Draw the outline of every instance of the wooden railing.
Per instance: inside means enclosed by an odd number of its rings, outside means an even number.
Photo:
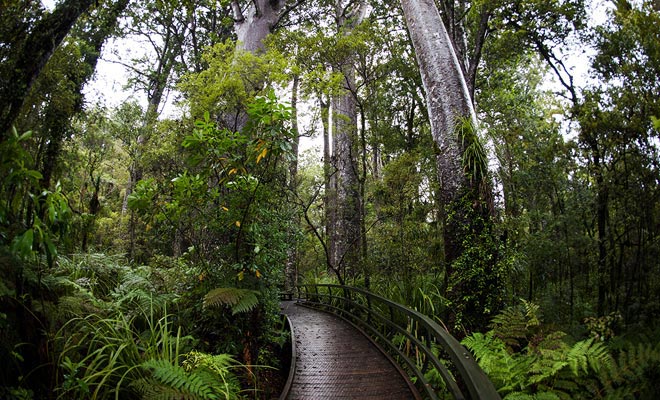
[[[448,393],[456,399],[501,399],[494,386],[477,363],[469,351],[465,348],[441,326],[423,314],[362,289],[348,286],[325,284],[327,285],[302,285],[298,287],[300,304],[324,310],[338,315],[358,328],[389,354],[409,376],[421,394],[428,399],[436,399],[445,398]]]

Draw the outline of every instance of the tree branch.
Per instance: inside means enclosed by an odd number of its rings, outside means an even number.
[[[561,84],[570,94],[570,99],[575,107],[577,106],[578,100],[573,77],[563,62],[556,57],[551,50],[539,39],[533,36],[532,40],[538,51],[546,62],[547,62],[559,80]],[[562,70],[565,75],[562,74]]]
[[[492,13],[490,5],[487,3],[481,6],[480,21],[475,41],[475,47],[471,59],[470,57],[466,80],[468,85],[468,89],[474,102],[474,94],[476,82],[477,69],[480,62],[483,50],[483,46],[488,32],[488,24]]]
[[[234,21],[238,23],[241,23],[245,21],[245,18],[238,1],[235,0],[231,2],[231,7],[233,15]]]
[[[281,11],[275,24],[271,27],[271,31],[272,30],[276,29],[285,18],[295,9],[304,3],[307,0],[298,0],[294,2],[294,3],[287,6]]]

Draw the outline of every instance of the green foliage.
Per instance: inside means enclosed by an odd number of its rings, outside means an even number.
[[[39,186],[42,175],[37,171],[29,168],[33,163],[30,153],[25,150],[23,146],[32,136],[32,132],[25,132],[20,136],[14,127],[9,138],[0,143],[0,152],[3,156],[0,165],[0,189],[6,196],[0,203],[0,244],[10,244],[12,252],[27,261],[34,261],[37,255],[42,254],[46,256],[50,267],[53,264],[57,255],[56,242],[68,229],[71,218],[71,211],[61,187],[58,183],[54,191],[44,190],[37,194],[33,193]],[[31,208],[30,217],[26,220],[22,220],[26,202]]]
[[[538,307],[530,303],[524,303],[519,306],[506,309],[492,320],[494,329],[486,333],[474,333],[461,341],[474,354],[480,365],[489,376],[504,399],[549,398],[567,399],[582,398],[591,398],[594,382],[601,376],[612,370],[615,363],[610,351],[604,343],[591,338],[570,344],[565,340],[566,334],[559,331],[547,333],[540,329],[540,322],[537,314]]]
[[[479,186],[487,176],[488,172],[488,160],[486,151],[482,144],[478,134],[479,130],[474,124],[474,122],[470,117],[466,117],[457,122],[455,129],[458,140],[462,148],[462,165],[467,177],[475,186]]]
[[[459,200],[450,205],[446,224],[454,226],[456,234],[462,240],[460,244],[456,244],[460,250],[459,256],[452,262],[447,273],[447,297],[450,302],[450,309],[453,316],[453,328],[458,331],[465,330],[469,331],[481,329],[487,325],[487,321],[501,309],[504,302],[506,277],[510,268],[510,258],[506,246],[500,235],[493,219],[486,210],[487,205],[480,203],[475,193],[479,188],[472,188]]]
[[[525,347],[529,341],[529,334],[540,326],[539,307],[540,306],[522,299],[520,305],[507,307],[494,317],[491,322],[490,326],[494,335],[505,343],[507,347],[513,350],[519,350]]]
[[[214,120],[223,120],[224,116],[242,112],[247,109],[248,105],[260,92],[265,87],[284,80],[283,70],[286,64],[284,56],[280,53],[271,49],[259,55],[244,51],[237,50],[234,43],[230,41],[223,43],[217,43],[203,53],[203,58],[208,67],[200,72],[183,75],[179,88],[186,96],[186,101],[194,118],[202,118],[205,113],[211,114]],[[229,121],[223,122],[223,128],[232,129],[235,125]]]
[[[247,312],[255,308],[259,302],[258,296],[259,292],[253,290],[234,288],[215,288],[205,295],[203,303],[204,307],[214,307],[226,305],[232,309],[232,314]]]
[[[150,372],[150,376],[134,381],[131,385],[141,394],[143,399],[203,399],[238,399],[238,383],[230,370],[237,363],[226,355],[212,356],[197,352],[191,352],[186,355],[182,366],[171,364],[168,360],[156,359],[150,359],[142,363],[140,367]]]
[[[655,384],[660,375],[660,345],[643,341],[639,343],[628,343],[621,349],[617,353],[616,359],[611,368],[606,369],[600,376],[600,382],[604,389],[602,398],[609,399],[651,399],[657,397],[657,388]]]

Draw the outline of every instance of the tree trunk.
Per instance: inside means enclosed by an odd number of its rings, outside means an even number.
[[[342,95],[333,97],[332,101],[333,143],[333,159],[335,163],[336,177],[334,182],[336,195],[336,221],[333,234],[334,238],[334,248],[332,264],[342,270],[345,277],[346,273],[351,274],[357,266],[359,258],[359,234],[360,230],[359,209],[359,197],[356,154],[357,124],[357,113],[353,95],[350,91]],[[352,67],[343,72],[349,75],[353,72]]]
[[[458,58],[447,30],[433,0],[401,0],[404,16],[416,55],[425,91],[432,136],[438,148],[437,162],[439,179],[438,199],[443,229],[446,294],[452,305],[448,323],[452,328],[464,330],[484,329],[491,316],[502,306],[503,285],[496,270],[498,259],[498,241],[493,232],[489,205],[492,200],[492,191],[486,177],[476,177],[466,170],[463,157],[466,147],[477,142],[476,131],[466,141],[465,130],[469,124],[476,130],[476,116],[462,65]],[[482,164],[484,170],[488,167]],[[463,133],[459,134],[459,127]]]
[[[235,22],[234,27],[238,42],[236,48],[237,51],[243,51],[257,54],[263,50],[264,40],[280,21],[286,0],[254,0],[245,14],[243,12],[238,1],[232,1],[231,5]],[[237,114],[225,115],[225,124],[231,129],[235,131],[240,131],[246,125],[248,118],[246,110],[238,110]],[[252,82],[255,90],[260,90],[263,82]]]
[[[476,118],[468,88],[458,59],[450,38],[433,0],[402,0],[405,19],[415,50],[425,90],[432,135],[439,149],[439,154],[437,159],[439,175],[441,207],[447,207],[460,198],[468,183],[462,165],[463,148],[456,134],[457,125],[467,118],[476,123]],[[460,255],[462,238],[452,235],[459,227],[445,226],[445,260],[448,265]]]
[[[298,157],[299,141],[297,117],[298,113],[297,109],[298,105],[298,90],[300,77],[297,74],[293,79],[291,100],[292,114],[291,118],[292,124],[293,137],[292,152],[296,157],[291,160],[289,164],[289,180],[288,185],[291,193],[297,193]],[[298,255],[294,232],[295,227],[300,225],[300,219],[296,211],[292,223],[293,227],[289,228],[289,241],[290,245],[287,256],[287,261],[285,267],[285,292],[293,292],[297,283],[297,259]]]
[[[319,94],[320,111],[323,130],[323,160],[324,182],[324,198],[323,196],[325,215],[325,235],[324,240],[326,244],[327,254],[327,264],[332,271],[326,271],[329,273],[334,271],[337,265],[333,264],[334,258],[334,237],[336,214],[336,209],[335,172],[330,140],[330,105],[328,100],[324,99],[323,94]]]
[[[335,209],[336,213],[335,225],[330,236],[332,243],[331,264],[343,272],[344,278],[358,271],[361,256],[360,225],[360,206],[358,172],[356,152],[358,137],[355,74],[355,69],[352,58],[348,56],[338,66],[339,71],[343,74],[345,84],[343,93],[335,96],[331,99],[333,147],[333,158],[336,175],[334,186],[336,197]],[[362,1],[358,4],[349,3],[347,7],[342,6],[343,1],[339,0],[335,3],[338,28],[339,34],[347,35],[364,20],[368,11],[367,1]]]
[[[25,100],[34,82],[41,72],[43,68],[54,52],[68,34],[74,24],[80,16],[84,12],[93,4],[95,0],[68,0],[59,3],[55,10],[38,21],[25,41],[19,45],[13,65],[12,72],[0,89],[0,141],[4,141],[7,133],[19,114]]]

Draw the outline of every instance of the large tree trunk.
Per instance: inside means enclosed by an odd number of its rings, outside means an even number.
[[[405,19],[415,51],[426,96],[432,136],[438,147],[437,159],[439,184],[438,197],[443,227],[445,276],[447,296],[452,304],[448,324],[455,328],[479,329],[485,327],[490,317],[501,305],[502,284],[495,269],[497,261],[497,241],[493,234],[488,206],[492,198],[491,189],[486,177],[477,178],[465,169],[463,156],[466,146],[479,140],[473,131],[469,141],[459,135],[459,128],[476,129],[476,118],[470,93],[465,77],[465,70],[458,58],[452,41],[433,0],[401,0]],[[477,252],[465,253],[472,248],[480,248]],[[478,254],[477,258],[471,254]]]
[[[93,4],[95,0],[69,0],[59,3],[53,12],[47,15],[37,22],[32,31],[17,51],[10,76],[5,80],[0,88],[0,141],[4,140],[8,131],[19,114],[25,100],[34,82],[53,53],[67,35],[78,18]]]
[[[352,276],[358,269],[361,255],[360,248],[360,204],[357,160],[356,153],[358,136],[355,73],[352,57],[348,56],[337,68],[343,74],[345,84],[343,93],[333,97],[331,101],[334,169],[336,173],[334,182],[335,202],[334,224],[329,237],[332,250],[330,263],[343,274],[345,279],[347,274]],[[345,8],[343,1],[336,1],[336,17],[339,34],[347,35],[367,17],[368,7],[366,0],[354,5],[350,2]]]
[[[336,267],[333,263],[334,245],[334,240],[333,233],[335,229],[336,213],[336,206],[335,175],[334,164],[331,146],[330,135],[330,102],[324,98],[324,94],[319,94],[320,113],[323,130],[323,160],[324,182],[324,195],[323,199],[325,214],[325,233],[324,238],[326,249],[326,261],[329,268],[329,272],[335,273]]]
[[[297,193],[298,159],[299,140],[298,129],[298,90],[300,77],[296,75],[293,79],[291,100],[292,114],[291,118],[293,135],[292,152],[295,156],[289,163],[289,179],[288,183],[289,191],[293,194]],[[297,246],[295,241],[294,226],[289,229],[290,246],[287,256],[287,261],[285,267],[285,280],[284,284],[286,292],[293,292],[297,283],[297,273],[298,257]],[[294,216],[293,225],[297,227],[300,223],[300,219],[297,211]]]
[[[256,53],[263,49],[263,40],[273,29],[277,24],[281,17],[280,13],[284,6],[286,0],[254,0],[246,15],[241,11],[240,6],[237,1],[232,2],[232,6],[235,20],[235,29],[237,37],[239,49],[249,52]]]
[[[359,260],[359,234],[360,230],[359,209],[359,197],[356,154],[357,124],[357,114],[355,100],[352,93],[348,92],[332,99],[333,153],[334,168],[336,172],[334,183],[336,218],[334,222],[334,227],[330,237],[333,243],[333,250],[331,264],[343,271],[344,276],[353,272]],[[349,75],[353,72],[353,68],[347,68],[343,71]]]
[[[477,123],[469,91],[458,59],[450,38],[433,0],[401,0],[406,21],[415,50],[426,95],[432,135],[439,149],[437,161],[439,174],[441,207],[446,207],[458,200],[468,183],[462,164],[463,148],[456,135],[457,125],[467,118]],[[446,231],[445,236],[446,263],[450,263],[460,255],[460,237],[452,237],[452,232]]]
[[[274,29],[279,22],[285,9],[286,0],[253,0],[248,10],[244,13],[238,1],[232,1],[231,5],[235,22],[234,27],[238,41],[236,50],[248,52],[256,54],[263,50],[264,40],[269,33]],[[240,131],[245,125],[248,119],[246,111],[241,109],[234,114],[225,116],[225,123],[231,130]],[[251,82],[254,86],[253,90],[260,90],[263,82]]]

